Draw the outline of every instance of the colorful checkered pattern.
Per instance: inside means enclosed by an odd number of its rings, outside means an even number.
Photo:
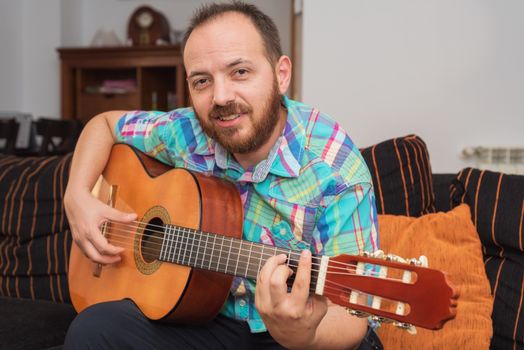
[[[374,251],[378,246],[376,211],[371,177],[362,157],[344,130],[328,116],[308,106],[284,97],[283,102],[289,112],[285,129],[266,159],[251,169],[244,170],[227,151],[204,133],[192,109],[188,108],[178,109],[167,113],[157,112],[133,111],[124,115],[117,124],[117,138],[166,163],[230,180],[237,185],[244,207],[244,224],[243,239],[298,250],[308,249],[319,255],[357,254],[363,250]],[[237,277],[234,281],[230,295],[222,311],[225,315],[247,321],[254,333],[267,330],[254,305],[255,281]]]

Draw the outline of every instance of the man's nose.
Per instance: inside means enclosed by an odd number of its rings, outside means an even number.
[[[233,102],[235,98],[234,96],[234,92],[230,83],[225,79],[215,79],[213,101],[215,105],[224,106]]]

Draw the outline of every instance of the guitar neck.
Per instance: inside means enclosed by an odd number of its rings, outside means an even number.
[[[300,257],[300,251],[291,250],[243,240],[172,225],[165,225],[165,231],[160,250],[158,254],[158,260],[226,274],[255,280],[266,260],[271,257],[282,254],[287,256],[286,264],[294,272],[287,282],[290,287],[293,283]],[[312,268],[310,288],[312,293],[316,290],[319,277],[318,269]],[[320,266],[322,257],[312,256],[312,266]]]

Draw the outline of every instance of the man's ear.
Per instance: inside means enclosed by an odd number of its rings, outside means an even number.
[[[285,94],[290,84],[291,77],[292,71],[292,64],[290,59],[288,56],[282,55],[277,62],[275,69],[279,91],[281,95]]]

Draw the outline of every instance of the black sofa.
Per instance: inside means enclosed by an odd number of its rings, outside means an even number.
[[[67,266],[71,237],[62,202],[72,154],[48,157],[32,157],[0,156],[0,349],[41,349],[60,348],[69,324],[76,314],[70,303],[67,285]],[[428,150],[423,140],[413,134],[383,142],[361,150],[371,172],[375,186],[378,214],[393,214],[417,217],[429,213],[448,210],[462,203],[470,204],[482,243],[484,256],[491,261],[485,268],[493,290],[498,282],[492,317],[494,334],[491,349],[523,347],[524,327],[518,301],[522,288],[522,277],[524,273],[524,261],[519,241],[522,230],[524,195],[524,176],[507,175],[465,168],[457,174],[432,174]],[[493,242],[493,229],[503,239]],[[499,217],[495,221],[493,211],[495,206]]]

